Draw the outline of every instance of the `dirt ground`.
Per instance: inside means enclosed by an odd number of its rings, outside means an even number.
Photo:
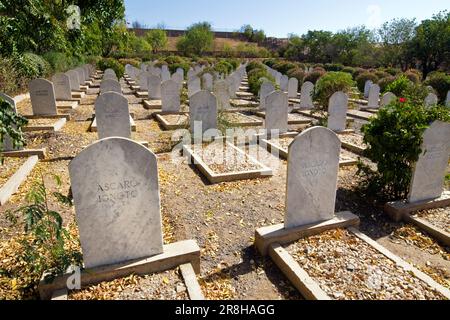
[[[133,140],[148,141],[150,149],[157,154],[160,180],[162,213],[166,243],[189,239],[196,239],[201,249],[201,274],[199,278],[205,296],[210,299],[255,299],[259,300],[302,299],[300,295],[270,260],[259,255],[253,246],[255,230],[260,227],[283,222],[287,162],[272,156],[257,145],[246,149],[258,155],[261,162],[273,169],[274,176],[268,178],[211,185],[200,172],[178,153],[170,153],[174,143],[170,141],[172,132],[165,132],[152,117],[152,111],[144,109],[139,98],[127,94],[137,127],[137,132],[133,133]],[[402,258],[416,266],[446,287],[450,289],[450,250],[411,225],[390,222],[383,213],[382,206],[360,196],[356,189],[360,181],[356,167],[340,168],[336,207],[336,211],[350,211],[361,218],[360,230]],[[49,158],[39,163],[11,201],[0,208],[0,240],[5,243],[22,232],[22,226],[11,227],[5,216],[7,210],[17,208],[25,203],[24,197],[35,181],[43,177],[50,189],[69,195],[70,183],[67,165],[81,150],[97,140],[97,134],[88,131],[91,124],[97,90],[90,90],[78,109],[72,111],[72,120],[58,133],[26,133],[28,148],[47,148]],[[181,299],[186,297],[178,273],[174,271],[166,275],[157,275],[139,279],[131,278],[119,285],[121,294],[103,293],[116,290],[118,286],[106,284],[87,290],[81,295],[74,294],[72,298],[83,299],[95,298],[100,299]],[[55,202],[50,207],[62,214],[66,225],[74,222],[74,210],[65,208]],[[19,112],[29,115],[30,101],[26,100],[18,105]],[[61,177],[62,185],[58,188],[52,178],[54,174]],[[353,125],[358,132],[363,122],[357,119]],[[158,291],[159,286],[165,287]]]

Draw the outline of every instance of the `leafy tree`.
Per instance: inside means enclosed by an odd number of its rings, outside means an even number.
[[[201,23],[197,23],[193,25],[188,28],[185,35],[178,40],[177,47],[178,51],[182,52],[187,55],[202,55],[206,51],[211,49],[213,44],[214,36],[211,25],[205,21]]]
[[[394,19],[391,21],[385,22],[378,31],[383,49],[383,57],[385,65],[394,66],[400,66],[404,72],[412,62],[412,58],[409,54],[409,44],[415,35],[416,23],[415,19]]]
[[[425,79],[430,72],[437,70],[444,62],[448,63],[450,60],[450,12],[445,11],[433,16],[432,19],[425,20],[416,28],[416,36],[412,39],[410,47],[412,53],[420,62],[422,66],[423,78]]]
[[[166,31],[165,31],[161,29],[154,29],[147,32],[145,37],[146,41],[150,44],[153,49],[153,52],[156,53],[161,50],[162,50],[167,46],[168,40]]]
[[[17,114],[13,109],[11,105],[0,97],[0,151],[3,149],[3,145],[6,135],[11,139],[12,145],[15,148],[22,147],[24,144],[24,140],[23,133],[21,128],[28,123],[27,119]],[[1,152],[0,153],[0,166],[3,160]]]

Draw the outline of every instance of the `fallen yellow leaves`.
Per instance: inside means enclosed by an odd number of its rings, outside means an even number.
[[[225,272],[221,267],[215,269],[208,275],[199,279],[199,282],[201,286],[206,299],[209,300],[232,300],[236,294],[235,289],[232,285],[231,277],[229,272]]]

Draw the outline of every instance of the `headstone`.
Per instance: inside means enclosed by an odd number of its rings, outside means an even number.
[[[369,80],[367,80],[365,84],[364,91],[364,97],[366,98],[370,97],[369,96],[370,89],[373,84],[373,81]]]
[[[275,91],[266,97],[265,107],[266,105],[265,126],[267,132],[271,132],[273,130],[279,130],[279,133],[286,133],[288,130],[288,99],[287,95],[283,92],[279,91]]]
[[[301,90],[301,97],[300,108],[305,109],[313,109],[314,107],[313,98],[314,88],[314,84],[308,81],[302,85]]]
[[[116,74],[114,70],[109,68],[104,71],[104,76],[108,75],[112,75],[116,76]]]
[[[388,105],[392,102],[396,100],[397,99],[396,95],[391,92],[387,92],[382,96],[381,103],[381,107],[384,107]]]
[[[211,74],[207,73],[206,73],[202,76],[203,84],[203,90],[206,90],[212,92],[213,90],[213,76]]]
[[[53,115],[57,115],[57,109],[53,84],[49,81],[45,79],[35,79],[30,82],[29,87],[30,96],[32,105],[33,115],[39,115],[44,116]]]
[[[77,72],[80,85],[85,85],[85,78],[86,78],[85,74],[85,70],[82,68],[76,68],[75,71]]]
[[[101,84],[100,85],[100,94],[102,94],[108,92],[115,92],[121,94],[122,94],[122,90],[121,85],[118,81],[110,79],[106,79],[108,80],[102,80]]]
[[[275,72],[274,75],[276,84],[279,86],[281,85],[281,80],[282,74],[279,72]]]
[[[438,99],[437,95],[433,93],[429,93],[427,97],[425,99],[425,105],[426,107],[430,107],[438,104]]]
[[[214,87],[214,93],[217,99],[218,108],[219,110],[223,110],[230,109],[231,107],[230,102],[229,87],[228,83],[224,80],[219,80],[215,82]]]
[[[269,81],[263,81],[262,85],[261,86],[259,94],[260,98],[260,105],[259,107],[261,110],[265,110],[266,108],[265,104],[267,96],[272,93],[275,89],[274,85]]]
[[[196,74],[195,70],[191,68],[192,69],[189,69],[187,76],[188,81],[195,76],[196,76]]]
[[[66,72],[66,75],[68,75],[70,80],[71,91],[80,91],[80,83],[78,78],[78,74],[74,71],[72,70],[70,70]]]
[[[110,137],[115,137],[131,138],[131,128],[128,101],[125,97],[118,93],[114,92],[107,92],[100,95],[95,102],[95,117],[97,125],[97,130],[99,139]]]
[[[169,80],[162,83],[161,88],[162,111],[163,112],[180,112],[180,95],[179,84],[173,80]]]
[[[288,97],[291,98],[297,98],[298,94],[298,79],[296,78],[291,78],[289,79],[288,88]]]
[[[119,81],[116,75],[114,74],[106,74],[103,76],[103,80],[113,80],[118,82]]]
[[[178,85],[179,90],[181,91],[183,87],[184,77],[181,73],[180,73],[177,72],[172,75],[171,80],[175,81]]]
[[[175,73],[181,75],[184,80],[184,69],[182,68],[177,68]]]
[[[70,79],[68,75],[63,73],[56,73],[52,78],[52,80],[55,92],[55,96],[56,100],[63,101],[70,101],[72,98]]]
[[[83,256],[84,265],[86,269],[120,263],[153,256],[163,252],[162,226],[160,208],[160,197],[156,156],[151,151],[140,144],[128,139],[117,137],[113,137],[98,141],[81,152],[69,165],[70,178]]]
[[[281,91],[286,92],[288,91],[289,79],[289,77],[285,75],[283,75],[280,80],[280,87]]]
[[[285,229],[293,228],[328,220],[334,218],[336,195],[339,167],[339,163],[341,144],[340,140],[334,132],[326,128],[320,127],[314,127],[305,131],[295,138],[289,147],[288,160],[287,187],[285,221]]]
[[[368,104],[367,106],[368,108],[377,109],[379,108],[380,90],[380,89],[379,85],[375,84],[373,84],[370,88],[369,93]]]
[[[445,102],[446,107],[450,107],[450,91],[448,91],[446,98],[446,104]]]
[[[414,167],[413,175],[408,200],[411,203],[435,199],[440,197],[444,188],[444,181],[449,159],[450,149],[450,124],[436,120],[425,132],[423,136],[422,153]]]
[[[195,76],[194,76],[188,80],[188,96],[190,97],[201,90],[201,81],[199,77]]]
[[[171,75],[167,65],[163,65],[161,69],[161,80],[162,82],[167,81],[171,79]]]
[[[196,132],[195,131],[196,135],[205,133],[205,131],[212,129],[217,129],[217,117],[218,113],[217,106],[217,100],[215,96],[210,92],[206,90],[201,90],[190,97],[190,106],[189,110],[190,116],[190,127],[192,132],[195,127],[195,122],[200,122],[202,127],[202,132]]]
[[[331,97],[329,102],[328,115],[328,128],[335,132],[341,132],[346,130],[346,124],[348,105],[348,95],[345,93],[340,91],[334,93]]]
[[[161,99],[161,78],[158,76],[152,74],[148,76],[148,89],[149,99],[152,100],[157,100]]]
[[[13,145],[11,138],[7,135],[3,137],[5,138],[4,139],[2,149],[1,151],[12,151],[19,150],[22,148],[14,148]],[[12,108],[14,113],[17,113],[16,106],[15,102],[13,98],[7,95],[0,92],[0,99],[1,99],[8,103]]]

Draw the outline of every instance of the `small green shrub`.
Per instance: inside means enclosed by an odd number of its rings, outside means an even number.
[[[36,54],[30,53],[26,53],[22,55],[16,55],[13,57],[14,65],[20,76],[24,77],[31,80],[36,78],[48,76],[51,72],[51,67],[49,63],[44,59]]]
[[[43,55],[43,57],[51,66],[54,73],[63,72],[64,72],[68,70],[72,67],[70,63],[71,63],[71,59],[67,57],[68,56],[64,53],[60,52],[48,52]]]
[[[22,130],[22,127],[28,123],[28,120],[15,112],[15,111],[11,105],[0,97],[0,151],[3,150],[3,145],[6,134],[10,137],[13,147],[16,148],[23,147],[25,142]],[[0,165],[2,164],[3,160],[1,152],[0,155]]]
[[[330,97],[336,92],[341,91],[348,93],[354,85],[354,82],[351,75],[347,73],[341,72],[328,72],[317,81],[315,89],[315,98],[323,108],[327,109],[328,107]]]
[[[367,70],[366,69],[357,67],[357,68],[354,69],[354,71],[353,76],[356,81],[356,78],[362,74],[367,72]]]
[[[133,67],[139,68],[142,61],[139,59],[134,59],[126,58],[125,59],[121,59],[117,60],[124,66],[129,65],[135,66]]]
[[[419,75],[416,73],[409,71],[408,71],[404,73],[404,75],[407,79],[415,84],[419,84],[420,82],[420,75]]]
[[[291,78],[296,78],[298,81],[299,87],[300,89],[304,81],[305,75],[305,73],[303,69],[299,68],[295,68],[290,70],[287,75]]]
[[[396,79],[394,76],[388,75],[387,77],[383,78],[377,82],[380,87],[380,89],[382,93],[387,92],[387,90],[386,90],[389,85],[393,83]]]
[[[447,94],[450,89],[450,75],[446,74],[442,72],[434,72],[430,74],[429,74],[424,84],[428,86],[432,86],[437,93],[440,103],[444,104],[446,99]]]
[[[119,79],[124,76],[125,69],[123,65],[118,61],[116,59],[110,58],[105,58],[101,60],[100,60],[97,65],[98,68],[103,71],[107,69],[112,69],[115,71],[116,75]]]
[[[402,75],[401,75],[393,82],[386,87],[386,91],[394,93],[397,97],[401,97],[404,95],[404,91],[410,86],[411,82],[406,76]]]
[[[279,62],[278,62],[273,65],[273,69],[274,69],[283,74],[288,74],[286,73],[290,71],[289,70],[297,68],[295,64],[290,62],[281,61]]]
[[[352,67],[344,67],[342,70],[342,72],[345,72],[351,74],[353,77],[354,73],[355,75],[356,69]]]
[[[272,76],[262,64],[260,63],[254,62],[250,67],[250,63],[247,67],[248,72],[248,80],[249,84],[250,92],[252,92],[255,96],[258,95],[260,88],[263,82],[262,78],[265,78],[270,81],[275,85],[275,80]]]
[[[356,77],[357,86],[360,92],[364,93],[365,85],[368,80],[370,80],[374,83],[377,83],[379,79],[378,78],[375,74],[369,72],[365,72],[360,74]]]
[[[341,64],[331,63],[326,63],[324,67],[326,71],[331,72],[338,72],[343,70],[344,68],[345,67]]]
[[[399,100],[380,110],[377,117],[373,117],[362,129],[364,136],[364,141],[368,146],[364,155],[377,165],[378,170],[376,171],[360,163],[359,168],[359,174],[364,177],[363,189],[369,194],[376,196],[384,200],[397,200],[406,198],[412,177],[412,169],[421,152],[422,136],[425,131],[434,120],[450,121],[450,113],[448,109],[438,106],[428,109],[408,101],[403,102]]]
[[[380,79],[385,78],[389,76],[390,76],[390,74],[386,72],[381,70],[378,70],[373,73]]]
[[[400,69],[396,68],[388,67],[390,68],[385,68],[385,70],[383,70],[393,76],[397,76],[397,75],[401,74],[402,71]]]
[[[19,73],[16,70],[12,59],[0,57],[0,90],[6,94],[12,95],[18,91],[22,88],[26,86],[26,82],[24,78],[20,77]]]
[[[323,76],[327,73],[322,69],[314,69],[313,71],[305,75],[304,79],[304,83],[308,81],[314,84]]]

